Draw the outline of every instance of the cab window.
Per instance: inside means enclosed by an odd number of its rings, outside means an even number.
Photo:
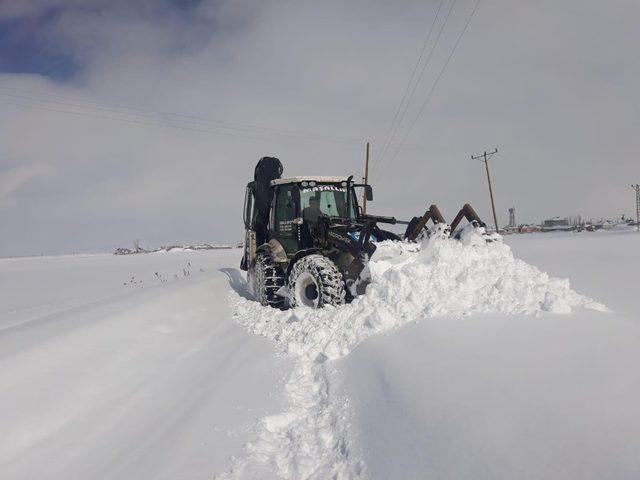
[[[283,185],[277,187],[275,195],[274,224],[275,230],[286,233],[293,231],[292,222],[297,216],[295,201],[296,186],[292,185]]]
[[[332,217],[351,218],[356,218],[356,201],[352,196],[351,211],[347,213],[347,189],[338,185],[320,185],[315,187],[301,188],[300,198],[301,208],[303,211],[310,206],[310,200],[312,197],[317,199],[320,210],[322,214]]]

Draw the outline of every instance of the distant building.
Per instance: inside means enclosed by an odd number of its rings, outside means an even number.
[[[533,233],[541,231],[541,227],[537,225],[533,224],[522,224],[517,230],[521,233]]]
[[[542,231],[568,231],[572,230],[572,229],[567,218],[554,217],[550,219],[544,220],[542,226]]]

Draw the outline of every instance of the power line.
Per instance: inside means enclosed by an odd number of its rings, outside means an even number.
[[[392,136],[392,131],[394,130],[396,122],[404,104],[407,99],[418,70],[432,34],[442,6],[445,0],[441,0],[437,8],[436,13],[428,31],[427,36],[422,46],[421,50],[406,87],[403,95],[395,113],[384,140],[383,144],[383,148],[381,152],[381,159],[384,155],[384,154],[388,148],[388,144],[391,140]]]
[[[168,123],[175,124],[182,129],[189,130],[190,128],[183,127],[185,123],[195,125],[206,125],[211,124],[213,127],[227,130],[264,135],[272,135],[301,140],[310,140],[337,143],[350,144],[358,144],[361,142],[356,139],[343,139],[324,137],[311,134],[305,134],[274,130],[263,128],[243,128],[227,125],[221,122],[212,121],[180,120],[159,116],[101,107],[89,107],[73,103],[30,97],[22,95],[10,94],[0,92],[0,95],[7,96],[24,100],[68,106],[90,111],[96,111],[113,113],[121,115],[146,118],[152,120],[152,122],[137,122],[143,124],[157,124],[157,119]],[[125,120],[120,117],[104,117],[113,120]],[[158,126],[173,126],[168,124],[163,123]],[[209,132],[215,132],[215,130],[205,129]],[[129,120],[126,120],[131,123],[136,123]],[[195,130],[206,130],[204,129],[192,129]],[[79,112],[74,112],[74,114],[79,114]],[[92,115],[97,118],[99,116]]]
[[[85,112],[81,112],[57,109],[34,105],[23,104],[15,102],[3,101],[0,105],[5,105],[29,109],[39,110],[51,112],[96,119],[110,120],[140,125],[175,129],[200,133],[204,133],[230,137],[236,137],[257,140],[266,140],[268,136],[259,136],[243,134],[239,132],[235,133],[222,132],[209,129],[188,127],[167,123],[165,124],[139,120],[116,117],[104,115],[99,115]],[[289,138],[289,140],[305,141],[312,139],[293,138]],[[341,144],[345,146],[351,146],[344,143]]]
[[[5,93],[8,91],[0,86],[0,95],[33,102],[38,102],[77,108],[91,112],[97,111],[142,118],[152,121],[135,121],[118,117],[90,114],[86,115],[95,118],[103,118],[147,125],[151,125],[212,133],[226,134],[210,129],[185,127],[184,123],[192,125],[210,125],[216,128],[238,132],[261,135],[261,137],[246,137],[249,138],[262,138],[266,136],[277,136],[288,139],[316,141],[349,145],[354,145],[362,143],[359,139],[346,137],[332,137],[298,131],[279,130],[255,125],[225,122],[183,114],[177,114],[168,112],[146,111],[142,109],[76,99],[72,101],[62,101],[25,95],[20,93]],[[24,104],[25,103],[4,102],[11,105],[78,115],[82,113]],[[76,102],[92,104],[97,106],[82,105]],[[158,119],[164,122],[170,122],[172,124],[158,123]],[[179,120],[171,117],[180,117],[185,118]],[[54,98],[66,98],[53,95]]]
[[[67,102],[77,102],[95,105],[99,107],[109,107],[118,109],[118,113],[133,115],[137,114],[131,112],[141,112],[141,116],[158,116],[179,117],[191,120],[189,123],[208,123],[219,126],[226,126],[235,127],[252,130],[258,130],[273,133],[310,136],[326,139],[334,139],[357,142],[361,141],[355,138],[321,135],[299,131],[291,130],[276,129],[257,125],[237,122],[225,122],[208,118],[185,114],[163,111],[143,109],[139,107],[131,107],[126,105],[92,101],[88,100],[35,92],[13,92],[0,86],[0,90],[5,90],[11,93],[3,93],[6,95],[28,98],[25,93],[32,95],[47,95],[48,97],[61,99]],[[64,103],[41,97],[39,98],[29,98],[34,100],[52,103]],[[74,103],[73,106],[89,109],[94,107],[89,107],[82,105],[78,105]]]
[[[398,154],[426,107],[433,93],[437,87],[456,50],[468,28],[480,4],[481,0],[477,0],[475,5],[456,41],[435,81],[424,100],[418,112],[398,146],[391,160],[394,161],[398,155]]]
[[[449,8],[446,16],[438,32],[437,36],[420,73],[418,80],[414,85],[410,96],[402,111],[400,118],[392,134],[390,141],[391,142],[395,136],[404,119],[417,90],[417,88],[425,73],[429,65],[435,51],[453,10],[458,0],[453,0]],[[390,146],[390,142],[383,153],[381,161],[383,161]]]
[[[263,139],[263,137],[252,137],[247,135],[226,133],[213,130],[190,128],[177,125],[156,123],[138,120],[115,117],[102,115],[98,115],[85,112],[80,112],[65,110],[55,109],[41,106],[24,104],[7,101],[2,101],[0,105],[6,105],[29,109],[32,109],[65,114],[89,118],[109,120],[118,121],[132,124],[170,128],[189,131],[235,137],[241,137],[251,139]]]

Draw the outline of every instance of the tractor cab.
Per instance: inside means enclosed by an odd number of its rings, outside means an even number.
[[[342,177],[317,177],[309,176],[278,179],[271,182],[273,196],[269,226],[270,236],[281,243],[288,255],[292,255],[304,248],[309,248],[313,246],[315,233],[320,227],[321,223],[328,220],[346,223],[357,222],[359,215],[357,197],[350,178]]]

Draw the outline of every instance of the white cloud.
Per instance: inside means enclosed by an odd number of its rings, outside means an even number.
[[[0,171],[0,200],[3,204],[11,201],[11,195],[17,191],[23,186],[35,178],[46,176],[50,169],[47,165],[40,163],[34,163],[16,166],[6,171]]]
[[[106,248],[140,238],[150,243],[193,240],[234,241],[242,237],[240,214],[243,189],[259,156],[279,155],[287,173],[341,174],[361,172],[365,140],[373,141],[375,212],[406,217],[422,212],[429,203],[438,202],[449,218],[462,203],[471,201],[485,217],[490,213],[482,167],[468,159],[471,153],[498,146],[493,172],[499,215],[506,221],[506,208],[515,204],[519,220],[535,221],[554,214],[613,215],[633,208],[627,184],[640,173],[634,155],[639,149],[640,102],[636,82],[640,69],[633,51],[640,38],[635,22],[640,10],[638,2],[515,2],[484,0],[426,110],[396,160],[382,163],[377,156],[438,2],[204,2],[184,11],[167,2],[123,2],[92,2],[93,10],[83,2],[63,2],[56,19],[46,26],[46,39],[72,53],[83,69],[68,82],[49,82],[35,75],[0,75],[0,168],[4,171],[47,165],[47,181],[32,189],[10,190],[9,196],[20,193],[20,206],[1,205],[0,224],[10,226],[0,245],[0,254]],[[412,118],[444,61],[474,2],[459,0],[406,119]],[[322,135],[322,142],[249,129],[246,124]],[[0,10],[0,16],[16,16],[52,2],[15,3]],[[171,112],[240,124],[222,126],[186,117],[170,120],[153,112]],[[138,109],[136,115],[118,113],[116,104]],[[91,105],[68,99],[82,99],[100,103]]]

